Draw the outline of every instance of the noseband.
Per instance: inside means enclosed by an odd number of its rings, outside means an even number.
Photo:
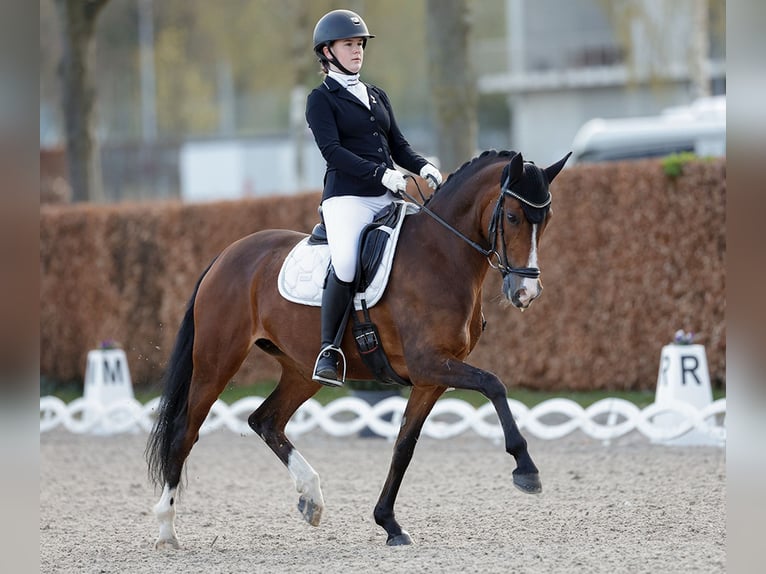
[[[494,208],[492,217],[489,224],[488,233],[490,240],[490,249],[484,249],[477,243],[466,236],[428,208],[425,204],[425,198],[414,176],[412,178],[424,203],[420,203],[405,191],[401,192],[405,197],[417,205],[426,213],[443,226],[459,237],[482,255],[487,258],[490,267],[498,270],[504,278],[512,274],[525,278],[538,279],[541,273],[540,269],[536,267],[513,267],[508,260],[505,241],[504,228],[502,221],[504,210],[504,202],[506,195],[510,195],[535,208],[546,208],[550,203],[551,199],[550,195],[545,203],[541,205],[533,204],[510,189],[510,177],[506,178],[501,187],[501,191]],[[498,236],[502,250],[502,254],[497,251]]]

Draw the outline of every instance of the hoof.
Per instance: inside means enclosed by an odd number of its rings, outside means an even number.
[[[513,482],[514,486],[523,492],[529,494],[538,494],[542,491],[542,487],[538,473],[527,474],[523,475],[513,473]]]
[[[314,526],[318,526],[321,519],[322,507],[318,505],[312,500],[304,496],[301,496],[297,506],[305,521]]]
[[[155,549],[159,550],[167,548],[177,549],[176,550],[180,549],[180,544],[176,538],[172,538],[170,539],[158,539],[155,543]]]
[[[386,542],[387,546],[412,545],[412,540],[410,536],[406,531],[402,531],[402,533],[396,536],[390,536]]]

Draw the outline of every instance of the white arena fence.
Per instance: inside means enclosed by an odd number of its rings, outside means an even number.
[[[595,439],[607,442],[637,430],[654,442],[670,441],[691,433],[704,438],[708,444],[724,445],[726,440],[726,399],[719,399],[701,410],[679,400],[653,404],[641,409],[631,402],[617,398],[601,399],[585,409],[570,399],[554,398],[542,402],[531,408],[514,399],[507,400],[519,428],[541,439],[551,440],[564,437],[578,430]],[[313,398],[302,405],[289,422],[286,431],[293,438],[319,429],[335,437],[354,435],[366,427],[378,435],[391,438],[397,435],[407,400],[402,397],[389,397],[372,406],[360,398],[344,396],[324,406]],[[122,399],[106,406],[80,398],[67,404],[57,397],[47,396],[40,399],[40,433],[63,427],[70,432],[109,435],[152,430],[159,397],[143,404],[133,399]],[[487,403],[477,408],[462,400],[446,398],[438,401],[423,427],[422,436],[445,439],[470,431],[489,439],[501,441],[503,434],[492,404]],[[229,404],[219,400],[215,402],[199,433],[203,434],[224,428],[239,434],[253,433],[247,423],[247,418],[263,401],[264,397],[248,397]]]

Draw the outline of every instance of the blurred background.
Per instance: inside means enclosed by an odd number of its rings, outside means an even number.
[[[305,97],[322,79],[311,42],[316,21],[328,11],[344,7],[358,12],[376,37],[368,42],[362,78],[388,92],[401,127],[415,149],[449,173],[486,148],[511,149],[544,166],[573,150],[572,167],[558,180],[557,208],[570,217],[546,235],[546,280],[563,288],[540,301],[539,317],[552,317],[547,331],[526,323],[477,349],[473,359],[495,373],[513,372],[513,361],[523,362],[526,375],[515,384],[550,390],[583,388],[648,390],[655,384],[657,350],[679,329],[696,332],[707,350],[716,387],[725,386],[725,262],[726,166],[726,148],[725,3],[719,0],[389,0],[385,2],[312,0],[40,0],[40,371],[45,388],[82,380],[86,353],[108,339],[124,344],[137,385],[158,383],[186,300],[200,270],[229,243],[260,229],[277,227],[305,231],[313,227],[325,166],[305,121]],[[246,363],[238,380],[249,383],[279,376],[274,360]],[[487,319],[506,320],[490,278],[485,297]],[[501,352],[523,347],[522,355]],[[534,344],[523,344],[525,329]],[[615,316],[623,327],[615,334]]]
[[[141,200],[175,198],[198,201],[293,193],[320,188],[325,167],[304,120],[305,95],[321,80],[311,44],[314,23],[327,11],[343,7],[359,12],[376,38],[368,43],[361,78],[386,90],[392,100],[399,124],[415,149],[438,162],[443,171],[452,171],[480,149],[518,149],[537,163],[548,164],[574,148],[577,161],[599,161],[657,156],[680,151],[725,155],[726,29],[725,0],[387,0],[309,1],[297,0],[40,0],[40,143],[41,197],[44,202]]]

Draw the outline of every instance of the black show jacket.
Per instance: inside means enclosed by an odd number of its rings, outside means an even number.
[[[388,189],[380,182],[386,168],[394,169],[394,163],[416,174],[428,161],[413,151],[396,123],[390,101],[383,90],[375,86],[366,84],[370,100],[370,110],[354,95],[330,77],[326,77],[323,83],[312,91],[307,98],[306,119],[320,151],[327,163],[322,200],[341,195],[374,196],[383,195]]]

